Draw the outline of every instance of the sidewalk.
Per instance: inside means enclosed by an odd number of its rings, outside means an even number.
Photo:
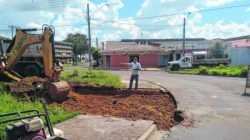
[[[66,121],[56,125],[55,128],[62,130],[64,132],[64,136],[66,139],[73,140],[106,140],[135,140],[140,139],[149,128],[155,127],[155,126],[152,121],[139,120],[135,121],[126,120],[121,118],[109,117],[105,116],[85,115],[80,115]]]
[[[138,88],[141,89],[155,89],[153,90],[158,89],[160,89],[158,90],[163,89],[156,84],[154,84],[144,80],[139,80],[138,84]],[[122,80],[122,84],[123,83],[125,88],[129,88],[129,85],[130,81],[128,80]],[[134,88],[134,85],[133,86]]]

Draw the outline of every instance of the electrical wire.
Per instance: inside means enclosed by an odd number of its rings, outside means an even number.
[[[236,8],[242,7],[246,7],[250,6],[250,3],[247,4],[237,5],[225,7],[216,8],[206,9],[196,10],[192,11],[188,11],[176,13],[161,15],[152,16],[144,17],[132,18],[128,19],[124,19],[116,20],[117,21],[111,20],[105,22],[112,22],[123,21],[138,20],[150,19],[155,18],[166,17],[179,15],[186,14],[197,13],[206,12],[213,11],[222,10]],[[91,20],[101,20],[99,19],[91,18],[93,19]]]
[[[66,6],[70,6],[79,5],[79,3],[73,3],[73,4],[68,2],[64,3],[57,2],[52,4],[42,5],[45,3],[41,2],[37,2],[34,4],[32,4],[28,3],[24,5],[26,6],[18,6],[17,4],[11,7],[8,7],[0,9],[0,14],[8,14],[18,12],[23,12],[38,11],[46,9],[50,9],[61,8]],[[37,5],[41,5],[42,6],[37,6]],[[87,13],[84,11],[83,11],[83,12]]]

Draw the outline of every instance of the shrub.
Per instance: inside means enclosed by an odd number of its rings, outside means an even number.
[[[248,66],[247,68],[246,66],[242,68],[241,71],[240,76],[243,77],[247,77],[248,70]]]
[[[219,69],[226,69],[227,67],[225,65],[221,64],[218,66],[214,68]]]
[[[211,69],[212,75],[219,75],[217,76],[222,75],[222,72],[221,71],[216,69],[212,69],[212,71]]]
[[[198,74],[208,74],[208,68],[205,66],[200,66],[198,70]]]
[[[223,70],[225,71],[222,71],[222,75],[225,76],[227,76],[228,72],[227,74],[227,71]]]

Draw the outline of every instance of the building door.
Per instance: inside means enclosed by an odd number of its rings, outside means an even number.
[[[173,61],[173,54],[172,52],[169,56],[169,61]]]
[[[179,60],[181,58],[181,54],[179,53],[177,53],[176,56],[176,60]]]
[[[110,55],[106,56],[106,64],[109,69],[110,67],[110,56],[108,56]]]
[[[136,57],[138,62],[139,62],[139,55],[130,55],[129,58],[129,62],[132,62],[134,57]]]

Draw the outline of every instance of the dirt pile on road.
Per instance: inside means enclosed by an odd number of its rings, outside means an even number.
[[[175,125],[174,115],[176,108],[174,101],[169,95],[169,93],[156,90],[148,91],[140,90],[134,91],[130,91],[126,90],[118,91],[111,90],[110,92],[102,90],[106,92],[87,93],[83,93],[79,94],[79,92],[72,91],[69,95],[69,99],[61,104],[65,109],[72,111],[79,111],[84,114],[106,115],[111,116],[120,117],[132,120],[144,119],[145,120],[152,120],[155,122],[159,129],[167,130]]]

